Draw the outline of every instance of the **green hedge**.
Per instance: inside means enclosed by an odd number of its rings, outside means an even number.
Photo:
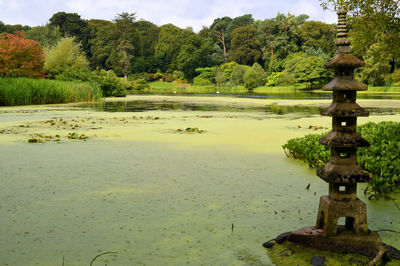
[[[377,196],[391,192],[396,188],[400,187],[400,122],[387,122],[373,123],[371,122],[360,126],[359,125],[358,130],[364,138],[370,142],[371,146],[368,148],[359,148],[357,154],[358,158],[358,162],[363,169],[371,175],[371,180],[366,190],[372,196],[379,197]],[[323,145],[319,144],[319,139],[328,133],[322,134],[312,134],[299,138],[292,139],[282,146],[285,151],[286,155],[302,160],[308,163],[310,167],[317,168],[321,167],[329,161],[330,157],[329,149]]]

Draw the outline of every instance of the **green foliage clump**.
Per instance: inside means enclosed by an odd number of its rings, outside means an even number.
[[[253,89],[258,87],[264,84],[265,83],[266,75],[264,70],[258,63],[254,63],[252,67],[247,69],[244,75],[244,86],[248,89]]]
[[[274,72],[270,75],[268,76],[266,85],[269,86],[286,86],[295,84],[294,78],[289,72],[285,71],[281,72]]]
[[[60,72],[53,78],[57,80],[68,81],[82,81],[86,82],[91,80],[92,75],[91,71],[87,68],[81,69],[77,67],[71,66],[67,66],[63,68],[62,68]]]
[[[145,89],[149,88],[149,86],[146,79],[140,78],[142,79],[137,79],[134,81],[133,82],[133,86],[132,88],[136,90],[143,91]]]
[[[295,82],[305,84],[308,88],[312,89],[316,85],[320,85],[327,81],[330,78],[331,74],[328,70],[324,68],[325,61],[321,57],[313,56],[309,56],[307,57],[296,57],[287,62],[285,71],[292,75]]]
[[[69,71],[83,71],[88,70],[89,63],[83,53],[79,44],[75,43],[75,39],[72,37],[67,37],[58,41],[57,45],[49,49],[46,53],[44,68],[46,73],[49,78],[56,78],[56,76]]]
[[[118,97],[122,97],[126,96],[126,92],[124,88],[124,86],[122,82],[115,74],[112,70],[106,71],[107,70],[102,70],[96,69],[98,70],[93,71],[92,80],[92,82],[96,83],[101,89],[105,97],[113,96]]]
[[[68,82],[52,80],[21,78],[0,78],[0,106],[30,105],[37,104],[50,104],[87,101],[96,101],[102,98],[102,94],[100,88],[92,84],[79,82]]]
[[[61,34],[59,30],[58,26],[53,25],[49,24],[45,24],[47,25],[33,27],[29,30],[25,34],[28,39],[32,39],[40,43],[42,47],[46,49],[51,47],[57,44],[57,43],[61,38]]]
[[[231,59],[245,65],[250,65],[257,61],[261,56],[261,52],[257,38],[257,30],[255,26],[251,25],[247,25],[240,27],[236,28],[232,33],[231,48],[229,56]]]
[[[205,67],[203,68],[198,68],[195,70],[197,73],[201,73],[196,77],[206,79],[212,82],[213,84],[215,81],[215,77],[216,67]]]
[[[165,73],[162,75],[163,81],[168,82],[172,82],[174,81],[174,77],[173,74],[169,73]]]
[[[381,194],[387,193],[400,186],[400,155],[398,151],[400,150],[400,122],[387,122],[373,123],[371,122],[360,126],[359,125],[358,130],[365,139],[372,145],[368,148],[360,148],[357,153],[358,157],[358,162],[363,169],[371,175],[371,180],[367,189],[373,196],[377,197]],[[286,154],[295,158],[300,159],[308,163],[310,167],[318,168],[326,164],[329,160],[330,156],[329,149],[319,143],[319,139],[326,135],[326,134],[313,134],[298,138],[292,139],[282,146]]]
[[[241,65],[235,65],[233,68],[231,75],[229,80],[232,85],[237,86],[242,85],[244,82],[244,75],[249,66]]]
[[[223,71],[219,68],[217,68],[215,72],[215,80],[217,85],[220,86],[224,85],[227,80],[226,76]]]
[[[379,43],[375,43],[369,48],[365,56],[365,61],[366,65],[364,69],[363,69],[361,73],[361,77],[362,81],[368,84],[375,86],[380,86],[385,85],[385,76],[389,73],[390,69],[390,65],[389,63],[391,59],[391,55],[385,46]]]
[[[142,73],[138,73],[130,74],[128,77],[128,81],[134,81],[139,79],[143,79],[147,81],[149,81],[153,80],[152,74],[148,74],[145,72],[140,72]]]
[[[176,80],[183,80],[184,78],[184,73],[181,71],[176,70],[174,71],[173,72],[173,78]]]
[[[329,148],[323,145],[319,144],[319,140],[328,133],[324,133],[322,134],[310,134],[303,137],[291,139],[287,141],[287,143],[282,146],[287,156],[290,156],[296,159],[300,159],[308,163],[309,167],[316,168],[322,167],[324,165],[329,161],[330,155]]]
[[[199,76],[198,76],[193,79],[193,85],[198,86],[206,86],[213,85],[213,84],[209,79],[203,78]]]
[[[390,79],[392,83],[392,85],[397,86],[399,86],[400,84],[400,69],[397,69],[395,72],[390,75]]]
[[[385,121],[386,122],[374,123],[368,123],[359,127],[360,134],[371,143],[371,148],[360,148],[358,153],[359,157],[359,164],[372,175],[372,179],[370,185],[373,193],[378,194],[386,193],[394,187],[400,187],[400,133],[400,123]]]
[[[225,63],[219,66],[219,70],[224,74],[226,80],[230,80],[231,74],[232,73],[235,66],[240,65],[234,61],[227,63]]]

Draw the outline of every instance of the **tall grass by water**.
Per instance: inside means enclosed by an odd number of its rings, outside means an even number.
[[[102,96],[101,89],[96,86],[87,83],[77,82],[69,82],[52,80],[21,78],[0,78],[0,106],[30,105],[37,104],[52,104],[74,102],[81,102],[85,101],[87,102],[99,100]]]

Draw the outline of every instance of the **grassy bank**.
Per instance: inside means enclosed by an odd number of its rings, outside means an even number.
[[[74,102],[87,101],[94,101],[99,100],[102,96],[99,88],[86,83],[76,82],[68,82],[40,79],[18,78],[0,78],[0,106],[28,105],[37,104],[50,104]]]
[[[144,94],[213,94],[217,93],[226,94],[242,94],[250,92],[243,86],[217,86],[213,85],[209,86],[197,86],[189,84],[182,84],[171,82],[161,82],[157,81],[146,84],[149,85],[141,90],[133,90],[132,93],[137,94],[143,93]],[[257,94],[263,94],[281,92],[292,92],[302,90],[306,90],[306,86],[296,85],[291,86],[262,86],[254,89],[253,92]],[[358,93],[400,93],[400,86],[394,86],[392,87],[369,87],[367,91]],[[322,90],[313,90],[316,92],[322,92]]]

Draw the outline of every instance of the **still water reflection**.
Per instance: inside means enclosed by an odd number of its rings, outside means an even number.
[[[301,105],[301,99],[299,102],[292,105],[279,105],[275,103],[268,104],[264,106],[256,106],[246,105],[238,106],[226,104],[227,105],[200,102],[196,103],[190,102],[167,101],[167,100],[160,101],[146,100],[134,100],[130,101],[107,101],[99,103],[85,103],[78,106],[80,107],[92,109],[96,111],[117,112],[133,112],[158,111],[167,111],[171,110],[180,111],[205,111],[240,112],[260,112],[279,115],[293,114],[312,115],[319,115],[323,107]],[[380,107],[365,107],[371,114],[380,115],[391,115],[400,113],[399,107],[386,107],[383,105]]]

